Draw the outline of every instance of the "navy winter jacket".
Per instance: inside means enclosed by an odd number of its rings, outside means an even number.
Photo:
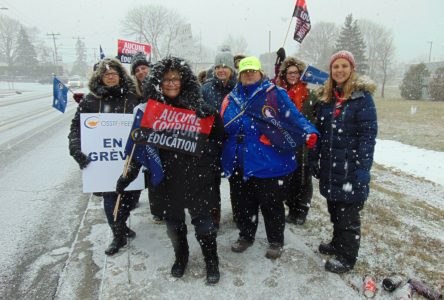
[[[353,92],[350,98],[345,101],[338,116],[334,117],[336,100],[329,103],[322,102],[317,118],[317,127],[321,136],[315,149],[312,153],[315,165],[319,163],[319,183],[320,193],[329,201],[347,202],[348,203],[365,201],[369,194],[370,170],[372,166],[375,143],[377,132],[377,117],[375,105],[369,90],[375,89],[372,83],[362,81],[356,85],[362,88]]]

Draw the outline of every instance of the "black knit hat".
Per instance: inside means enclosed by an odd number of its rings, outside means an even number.
[[[133,75],[135,74],[135,70],[138,66],[143,65],[150,67],[151,67],[150,63],[148,62],[146,58],[146,54],[142,52],[139,52],[133,55],[131,62],[131,75]]]

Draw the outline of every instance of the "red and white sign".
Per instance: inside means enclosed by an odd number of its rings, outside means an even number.
[[[118,43],[118,56],[119,60],[123,63],[131,63],[132,57],[135,53],[141,52],[145,53],[147,56],[147,60],[150,60],[151,52],[151,45],[134,42],[125,40],[120,40],[119,38]]]

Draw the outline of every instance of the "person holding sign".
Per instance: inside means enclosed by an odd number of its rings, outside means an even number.
[[[317,119],[317,127],[321,135],[319,142],[311,152],[312,166],[314,176],[319,179],[319,192],[326,198],[330,219],[333,224],[333,236],[331,242],[319,244],[319,253],[335,256],[326,262],[325,270],[335,273],[344,273],[353,269],[357,259],[360,245],[361,233],[361,226],[360,213],[369,194],[370,180],[370,172],[372,165],[377,133],[377,117],[375,104],[372,95],[376,88],[375,83],[367,78],[359,77],[355,70],[356,63],[352,53],[343,50],[336,53],[330,58],[330,76],[324,86],[320,97],[321,103]]]
[[[306,83],[300,81],[300,77],[306,66],[304,62],[293,57],[285,57],[285,51],[281,47],[277,52],[278,59],[276,60],[277,72],[275,79],[276,85],[286,90],[288,95],[297,108],[310,122],[314,123],[316,111],[319,101],[308,89]],[[305,223],[310,206],[313,192],[312,178],[308,156],[308,150],[305,144],[296,150],[296,155],[298,167],[285,184],[288,189],[288,195],[286,203],[289,208],[289,212],[285,222],[300,225]]]
[[[114,59],[104,59],[100,63],[95,71],[92,75],[89,82],[89,88],[90,92],[80,102],[76,113],[72,121],[69,136],[69,148],[71,156],[77,161],[81,169],[86,168],[90,162],[90,158],[81,152],[80,113],[117,113],[132,114],[134,109],[138,105],[139,100],[135,92],[134,82],[120,62]],[[118,194],[113,191],[103,192],[104,208],[108,223],[112,230],[113,234],[113,240],[109,246],[104,252],[108,255],[112,255],[118,252],[120,248],[127,244],[127,237],[135,237],[136,233],[127,227],[126,222],[129,216],[132,204],[139,198],[141,191],[130,191],[122,193],[122,205],[115,223],[113,213]]]
[[[206,264],[206,280],[208,284],[216,284],[220,278],[216,239],[217,231],[210,211],[217,206],[219,198],[217,185],[220,180],[220,155],[223,136],[223,125],[215,107],[208,104],[201,98],[200,86],[188,63],[177,57],[168,57],[156,63],[151,70],[151,74],[143,84],[144,95],[148,101],[141,125],[140,136],[134,136],[135,142],[139,143],[143,141],[159,148],[159,153],[165,177],[155,189],[155,194],[161,198],[167,226],[167,233],[172,243],[175,254],[175,260],[171,270],[172,277],[183,277],[189,258],[189,248],[187,238],[187,227],[185,223],[185,209],[188,209],[195,231],[195,235],[200,245]],[[123,182],[119,179],[118,185]]]
[[[222,164],[226,176],[229,177],[231,202],[235,204],[235,212],[239,231],[239,238],[233,243],[231,248],[233,252],[243,252],[253,244],[258,225],[260,207],[263,216],[269,245],[265,256],[270,259],[275,259],[281,256],[284,241],[285,211],[283,201],[284,195],[283,180],[296,169],[295,152],[296,147],[305,143],[312,147],[317,138],[317,131],[297,110],[284,90],[277,87],[267,80],[262,70],[260,61],[255,57],[246,57],[239,62],[239,82],[222,103],[221,112],[225,126],[225,133],[229,136],[223,145]]]

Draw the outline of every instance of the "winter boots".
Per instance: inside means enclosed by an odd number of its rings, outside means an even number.
[[[271,259],[275,259],[279,258],[282,254],[283,249],[281,245],[277,243],[270,243],[269,247],[266,252],[266,258]]]
[[[306,220],[306,216],[298,215],[289,214],[286,218],[285,220],[287,224],[288,223],[298,225],[302,225],[304,224]]]
[[[327,261],[325,265],[325,270],[326,270],[333,273],[341,274],[349,271],[353,269],[354,268],[354,264],[352,264],[342,257],[343,256],[336,255],[335,256]]]
[[[186,227],[178,231],[167,230],[168,236],[169,236],[173,246],[175,254],[175,260],[173,265],[171,269],[171,275],[174,277],[179,278],[183,276],[188,262],[189,253],[189,249],[187,239],[187,231]]]
[[[206,280],[207,284],[215,284],[219,281],[220,277],[219,268],[218,269],[219,263],[217,251],[216,233],[211,233],[204,235],[195,235],[201,247],[202,252],[206,265]]]
[[[248,248],[253,245],[253,241],[249,241],[242,237],[239,237],[238,240],[237,240],[232,244],[231,249],[234,252],[241,253],[245,251]]]
[[[321,254],[328,255],[332,255],[336,254],[336,249],[332,241],[328,243],[322,243],[320,244],[318,249]]]
[[[113,255],[118,252],[120,248],[124,247],[127,243],[127,228],[125,224],[117,224],[112,227],[113,235],[113,239],[111,243],[105,251],[105,254],[110,256]],[[133,231],[134,235],[135,237],[135,233]],[[129,227],[128,230],[130,230]]]

